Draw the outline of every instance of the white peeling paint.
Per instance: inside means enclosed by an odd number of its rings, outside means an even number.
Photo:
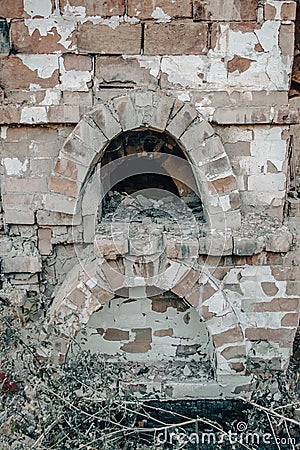
[[[278,39],[280,23],[279,22],[271,21],[267,21],[262,25],[261,29],[255,30],[254,32],[263,48],[266,52],[271,52],[275,47],[279,53]]]
[[[97,287],[97,279],[95,278],[89,278],[91,279],[87,280],[85,284],[91,289],[93,289],[96,285]]]
[[[247,129],[231,126],[233,127],[225,127],[218,131],[223,142],[230,143],[235,143],[239,141],[252,142],[253,138],[253,132],[251,129]]]
[[[86,8],[83,6],[71,6],[68,4],[66,4],[64,8],[64,16],[69,19],[73,17],[79,20],[83,20],[86,16]]]
[[[31,17],[38,16],[47,17],[51,14],[52,10],[52,5],[51,0],[24,0],[24,11],[28,13]]]
[[[8,128],[7,126],[3,126],[2,128],[1,126],[0,138],[3,139],[3,140],[7,138],[7,132]]]
[[[40,84],[30,83],[29,90],[32,91],[36,91],[41,89],[41,88]],[[31,98],[33,98],[32,96]]]
[[[278,172],[279,170],[279,172],[283,170],[284,161],[280,160],[273,159],[270,161],[276,168]],[[267,165],[266,168],[267,170]]]
[[[281,13],[282,1],[274,0],[268,0],[267,3],[268,4],[272,6],[276,9],[275,17],[274,20],[280,20],[281,18]],[[291,1],[290,3],[292,3]]]
[[[236,54],[246,56],[250,54],[254,53],[254,46],[257,42],[257,38],[254,33],[249,32],[247,33],[243,33],[240,31],[235,31],[231,30],[229,24],[220,24],[220,30],[221,32],[214,48],[213,53],[220,54],[228,56]]]
[[[135,9],[135,14],[133,15],[138,16],[141,14],[141,11],[136,8]]]
[[[26,159],[23,163],[17,158],[3,158],[1,162],[4,166],[6,171],[7,176],[14,175],[22,175],[27,169],[28,163],[28,159]]]
[[[201,83],[199,76],[199,74],[204,72],[206,64],[205,59],[200,56],[192,55],[184,55],[182,56],[166,56],[162,58],[161,65],[161,72],[168,74],[168,81],[175,84],[181,85],[182,87],[197,88]]]
[[[28,68],[33,71],[37,70],[38,76],[43,79],[50,78],[53,74],[55,70],[59,69],[58,55],[52,54],[37,54],[35,55],[17,55]]]
[[[138,56],[137,59],[141,68],[144,68],[150,70],[150,75],[151,75],[156,78],[159,76],[160,70],[160,57],[158,56],[148,56],[150,57],[144,56]],[[127,56],[123,56],[124,59],[127,59]]]
[[[223,196],[219,196],[219,200],[221,207],[224,210],[222,211],[227,211],[231,210],[230,198],[229,195],[221,195]]]
[[[56,24],[52,16],[51,18],[45,19],[25,19],[24,23],[28,30],[30,36],[37,30],[41,36],[47,36],[48,32],[50,32],[53,27],[56,27]]]
[[[214,86],[218,88],[223,85],[228,85],[228,77],[226,64],[223,58],[217,57],[216,59],[215,55],[211,54],[208,58],[206,56],[207,66],[207,73],[203,72],[204,78],[203,78],[207,83],[211,83]]]
[[[266,73],[275,90],[288,90],[289,88],[290,75],[292,68],[292,57],[288,56],[280,56],[277,48],[273,50],[274,56],[270,55],[267,61],[266,68]]]
[[[188,92],[183,92],[177,95],[178,100],[185,102],[187,102],[191,100],[190,96]]]
[[[281,56],[279,48],[274,47],[270,53],[257,53],[253,56],[250,68],[241,73],[237,71],[230,73],[227,72],[227,63],[228,59],[225,54],[220,53],[210,52],[206,55],[163,56],[161,60],[161,71],[167,75],[168,82],[185,88],[209,90],[231,90],[235,88],[246,88],[248,93],[257,89],[257,85],[262,90],[288,90],[289,76],[291,70],[292,60],[290,56]]]
[[[171,21],[171,17],[164,12],[162,8],[158,7],[156,7],[156,9],[152,12],[151,16],[155,19],[157,23],[166,23]]]
[[[211,105],[212,104],[212,100],[208,97],[204,96],[203,97],[201,101],[196,103],[195,106],[200,107],[198,108],[202,107],[206,107]]]
[[[140,22],[140,20],[139,19],[134,17],[130,17],[126,15],[124,15],[123,18],[125,23],[136,24]]]
[[[116,29],[120,24],[125,23],[135,24],[140,22],[140,20],[136,18],[125,15],[126,16],[113,16],[109,18],[104,18],[100,16],[90,16],[81,21],[82,23],[87,22],[91,22],[94,24],[100,24],[108,26],[113,29]]]
[[[286,141],[281,139],[282,132],[288,128],[285,127],[274,127],[263,129],[258,128],[254,130],[254,138],[252,142],[250,147],[251,155],[257,159],[266,163],[267,160],[273,161],[274,160],[283,162],[286,157],[287,146],[286,148]]]
[[[91,73],[86,71],[79,71],[71,70],[69,71],[65,71],[62,73],[60,78],[62,91],[63,90],[76,91],[84,91],[88,92],[89,90],[87,84],[91,81],[92,77]]]
[[[209,121],[211,121],[215,112],[216,108],[211,106],[209,107],[202,107],[197,103],[196,102],[195,106],[198,113],[205,119]]]
[[[36,29],[40,34],[42,36],[46,36],[49,34],[53,34],[53,28],[55,28],[58,35],[62,38],[57,42],[64,47],[69,50],[75,49],[75,45],[71,47],[71,36],[77,25],[76,17],[71,16],[71,20],[64,16],[53,14],[52,16],[46,19],[25,19],[25,25],[27,26],[30,37]]]
[[[33,124],[36,123],[48,123],[47,110],[45,106],[38,106],[36,107],[24,107],[21,112],[21,123]]]
[[[61,95],[61,91],[57,89],[47,89],[45,93],[45,95],[44,100],[39,104],[42,105],[59,105],[60,103]]]
[[[226,306],[226,302],[224,296],[222,292],[217,292],[202,304],[209,307],[209,311],[218,315],[224,313],[225,308]]]

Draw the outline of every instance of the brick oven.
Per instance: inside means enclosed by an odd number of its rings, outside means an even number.
[[[220,2],[213,0],[137,0],[98,2],[91,0],[19,0],[0,5],[1,59],[0,81],[2,90],[1,121],[1,295],[20,308],[26,308],[37,296],[43,296],[47,317],[61,319],[61,335],[55,339],[53,358],[63,363],[81,348],[100,354],[108,361],[124,367],[123,387],[132,389],[140,396],[167,398],[233,398],[251,393],[256,375],[287,370],[299,321],[300,276],[299,265],[300,182],[299,163],[299,102],[296,63],[293,70],[296,10],[295,0],[228,0]]]

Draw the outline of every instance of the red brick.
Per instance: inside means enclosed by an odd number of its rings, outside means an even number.
[[[41,271],[41,263],[38,257],[30,256],[15,256],[17,257],[3,258],[3,273],[36,273]]]
[[[175,23],[147,23],[145,27],[145,32],[144,53],[147,55],[166,54],[170,55],[191,54],[207,54],[207,38],[208,28],[207,24],[197,23],[173,22]]]
[[[249,328],[245,330],[246,338],[251,341],[263,340],[275,342],[279,343],[281,347],[289,347],[292,345],[295,335],[296,329],[283,328],[281,329],[259,328]]]
[[[151,348],[151,344],[148,342],[131,342],[124,344],[121,348],[124,352],[131,353],[144,353],[148,352]]]
[[[20,142],[20,141],[25,142],[27,141],[30,142],[33,140],[37,143],[44,146],[46,142],[50,143],[52,145],[57,139],[57,130],[54,128],[43,128],[45,127],[38,128],[27,126],[17,127],[9,127],[7,131],[7,140],[11,141]],[[67,132],[68,134],[72,131],[73,127],[71,129],[67,128]],[[50,156],[55,156],[58,154],[56,153]]]
[[[298,309],[299,303],[299,299],[297,298],[275,298],[269,302],[255,303],[254,304],[254,312],[269,312],[290,311],[295,311]]]
[[[120,348],[124,351],[130,353],[145,353],[151,349],[152,335],[152,329],[150,328],[147,328],[143,329],[132,329],[132,331],[136,334],[134,342],[130,342],[125,344]]]
[[[292,327],[297,327],[299,323],[299,314],[297,313],[288,313],[282,318],[281,322],[281,326]]]
[[[236,342],[243,341],[243,335],[241,329],[239,325],[236,325],[236,326],[232,328],[218,334],[213,335],[213,339],[215,347],[219,347],[223,345],[228,343],[232,343]]]
[[[27,13],[24,13],[23,0],[0,0],[0,17],[7,18],[22,18]]]
[[[93,66],[93,61],[91,56],[85,55],[65,54],[63,57],[64,67],[66,71],[74,70],[77,71],[91,71]]]
[[[209,311],[209,307],[207,306],[201,306],[200,309],[200,315],[206,320],[207,320],[215,316],[216,314]]]
[[[63,195],[72,197],[77,198],[79,192],[80,186],[75,181],[64,178],[51,175],[49,180],[49,184],[48,186],[51,191],[62,194]]]
[[[93,25],[91,22],[87,22],[78,26],[77,42],[79,51],[88,52],[93,52],[103,54],[139,54],[141,47],[141,24],[133,25],[126,23],[121,23],[115,30],[106,25],[100,24]]]
[[[55,70],[52,75],[48,78],[42,78],[38,77],[37,70],[33,71],[29,69],[26,65],[24,65],[20,58],[13,56],[2,58],[0,60],[0,84],[3,89],[8,90],[26,89],[30,87],[30,84],[37,84],[41,86],[41,88],[51,88],[56,86],[59,82],[58,74],[58,70]]]
[[[279,32],[279,46],[281,50],[282,55],[287,56],[285,55],[292,56],[294,55],[294,35],[295,27],[294,23],[290,24],[281,24]]]
[[[282,3],[281,10],[281,19],[284,20],[295,20],[296,16],[297,2],[295,1],[287,2],[289,3],[284,2]]]
[[[105,331],[104,338],[105,340],[116,341],[129,340],[129,332],[124,330],[111,328],[109,328]]]
[[[46,180],[43,178],[6,178],[3,184],[4,188],[3,193],[29,193],[46,192],[47,190]]]
[[[108,17],[113,16],[122,16],[125,11],[125,0],[65,0],[61,0],[60,3],[62,13],[64,9],[68,5],[77,7],[80,6],[84,7],[88,16],[104,16]]]
[[[254,31],[261,28],[261,27],[258,23],[254,22],[230,22],[229,25],[230,30],[235,31],[233,32],[247,33],[251,33],[256,32]],[[210,48],[215,49],[220,40],[220,39],[224,37],[224,32],[222,28],[220,23],[216,22],[215,21],[212,25],[211,29],[210,42]],[[228,19],[231,20],[233,19]]]
[[[216,194],[225,193],[236,189],[236,181],[234,176],[230,174],[230,176],[224,178],[220,178],[213,181],[209,183],[209,190],[210,188],[211,193]]]
[[[246,356],[246,350],[245,346],[232,346],[224,349],[221,353],[222,356],[228,360],[229,359],[231,359],[242,358]]]
[[[54,171],[57,174],[64,175],[64,177],[74,179],[72,180],[77,180],[78,174],[78,169],[76,164],[68,160],[64,159],[57,159],[55,166]]]
[[[260,43],[256,43],[258,44],[255,44],[254,48],[256,52],[264,52],[264,49]]]
[[[80,118],[79,106],[77,105],[73,105],[71,106],[52,106],[48,107],[48,119],[49,123],[59,123],[57,124],[66,123],[78,123],[81,117]]]
[[[225,1],[207,0],[194,0],[194,20],[210,20],[214,21],[243,20],[247,21],[256,20],[257,0],[229,0]]]
[[[267,3],[266,3],[264,7],[264,19],[267,20],[274,20],[276,16],[276,7]]]
[[[173,298],[169,298],[158,296],[158,298],[157,298],[153,296],[152,299],[152,309],[153,311],[162,313],[167,311],[168,308],[173,308],[177,310],[179,312],[183,312],[187,310],[188,308],[183,302],[182,300]]]
[[[300,267],[296,266],[275,266],[271,268],[271,269],[273,277],[278,281],[295,281],[299,280],[300,282]]]
[[[265,255],[263,252],[263,254],[248,256],[246,258],[246,264],[253,265],[258,265],[265,264]]]
[[[286,292],[287,295],[292,295],[299,296],[300,298],[300,281],[287,281]]]
[[[285,260],[282,254],[278,253],[267,252],[266,255],[266,257],[264,261],[264,264],[271,265],[283,265],[285,261]]]
[[[233,58],[232,59],[228,61],[227,65],[228,73],[232,73],[238,70],[239,74],[246,71],[250,68],[251,64],[254,60],[248,58],[240,57],[236,55],[235,54]]]
[[[157,330],[154,332],[154,336],[160,337],[171,336],[173,335],[173,329],[171,328],[166,329]]]
[[[112,259],[117,259],[117,256],[121,255],[125,255],[128,251],[128,239],[119,240],[115,239],[114,240],[106,239],[95,239],[94,244],[94,252],[97,257],[103,257],[107,260]]]
[[[96,64],[95,71],[96,77],[101,85],[124,86],[132,87],[145,85],[148,86],[157,86],[158,80],[150,74],[149,70],[141,67],[137,59],[133,58],[125,58],[118,56],[96,56]]]
[[[14,194],[3,194],[2,198],[4,209],[9,208],[15,207],[16,208],[19,206],[23,205],[23,207],[29,207],[33,202],[33,195],[35,194],[16,193],[12,193]]]
[[[199,306],[200,298],[200,286],[198,283],[194,285],[191,290],[188,291],[185,295],[185,300],[192,306],[196,308],[200,307]]]
[[[62,39],[59,33],[58,35],[57,29],[54,27],[50,30],[46,36],[41,36],[40,32],[36,29],[30,36],[29,30],[23,21],[13,21],[11,24],[11,30],[10,32],[12,45],[15,51],[19,53],[24,53],[28,54],[37,53],[42,53],[47,54],[62,51],[66,51],[65,47],[58,42]]]
[[[230,25],[230,30],[235,31],[233,32],[247,33],[251,33],[255,32],[255,30],[261,29],[261,25],[255,22],[231,22]]]
[[[206,301],[208,299],[217,292],[217,289],[211,286],[211,284],[207,282],[207,283],[204,284],[200,286],[200,295],[202,302]]]
[[[235,363],[230,363],[230,367],[236,372],[239,373],[244,371],[245,369],[245,367],[243,363],[241,362],[233,362]]]
[[[223,0],[194,0],[194,20],[221,20],[219,21],[227,20],[256,20],[256,16],[257,0],[240,0],[238,3],[234,0],[229,0],[226,2]]]
[[[39,90],[35,90],[34,94],[29,90],[20,90],[16,91],[12,90],[13,91],[6,91],[5,95],[4,104],[9,105],[14,105],[19,104],[24,106],[27,105],[36,105],[42,103],[46,96],[46,92],[42,90],[38,91]]]
[[[197,271],[191,269],[190,271],[181,278],[177,285],[172,288],[172,292],[173,292],[180,297],[185,297],[185,296],[192,288],[197,282],[199,278],[200,273]]]
[[[38,236],[40,240],[41,238],[42,240],[47,239],[51,239],[51,237],[52,233],[50,228],[39,228],[38,232]]]
[[[271,282],[262,282],[261,285],[263,291],[266,295],[271,297],[275,296],[278,292],[279,290],[275,283]]]
[[[164,13],[172,18],[179,18],[192,17],[192,0],[151,0],[153,1],[145,0],[128,0],[128,16],[136,16],[140,19],[149,19],[153,18],[152,14],[155,9],[158,8],[162,9]]]
[[[39,250],[41,255],[47,255],[51,254],[52,250],[52,246],[51,241],[52,233],[51,229],[47,228],[39,228],[38,233],[38,248]]]
[[[199,348],[199,345],[197,344],[193,344],[195,345],[178,345],[177,349],[176,350],[176,356],[183,357],[191,356],[196,354]]]

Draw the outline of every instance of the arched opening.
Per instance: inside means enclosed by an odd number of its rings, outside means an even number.
[[[196,185],[192,169],[178,143],[167,133],[161,133],[148,129],[141,129],[123,133],[109,144],[101,161],[102,168],[122,158],[122,172],[124,176],[120,179],[120,164],[113,169],[109,175],[111,187],[104,197],[102,204],[101,218],[109,217],[112,212],[113,214],[125,198],[128,206],[128,197],[138,198],[149,210],[157,200],[165,201],[171,194],[179,199],[195,213],[197,221],[204,222],[203,207]],[[143,172],[130,175],[133,164],[143,167]],[[130,157],[136,155],[138,159],[133,161]]]
[[[240,200],[235,177],[230,161],[221,141],[210,124],[199,116],[195,108],[160,92],[143,92],[136,90],[98,105],[93,112],[81,120],[65,142],[58,156],[48,184],[49,191],[45,198],[45,209],[74,216],[91,216],[83,222],[89,222],[88,227],[84,224],[84,242],[91,242],[91,231],[96,228],[92,222],[92,216],[97,219],[95,209],[89,208],[90,199],[86,199],[86,192],[90,193],[88,188],[96,167],[107,167],[102,160],[117,140],[128,133],[132,133],[150,131],[164,137],[168,136],[168,142],[164,146],[170,159],[163,161],[169,168],[164,167],[168,174],[173,173],[172,177],[181,196],[185,198],[176,180],[186,179],[185,169],[191,173],[196,187],[195,192],[199,192],[205,215],[205,221],[208,228],[213,230],[236,229],[241,226]],[[133,151],[134,155],[147,153],[155,157],[161,157],[166,154],[156,150],[152,139],[148,140],[142,153]],[[95,183],[93,194],[97,193],[93,205],[99,197],[103,198],[103,192],[98,192],[99,183]],[[182,154],[182,148],[189,159],[174,156],[178,146]],[[179,172],[177,163],[172,165],[174,158],[183,161]],[[122,154],[122,147],[116,146],[114,150]],[[145,167],[142,167],[140,173],[145,173]],[[85,201],[87,208],[81,208]],[[127,158],[133,155],[128,152]],[[114,184],[122,180],[118,179]]]
[[[214,378],[213,359],[213,346],[206,325],[202,320],[196,310],[176,295],[170,291],[150,298],[126,298],[115,297],[91,315],[84,330],[77,335],[76,342],[70,349],[71,357],[80,348],[99,355],[109,362],[122,365],[127,381],[137,382],[137,375],[142,375],[151,382],[155,379],[160,382],[178,382],[186,377],[189,381],[210,380]]]

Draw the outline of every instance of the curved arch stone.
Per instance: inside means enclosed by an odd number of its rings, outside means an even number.
[[[54,358],[63,363],[68,350],[68,346],[77,333],[88,321],[92,314],[116,296],[123,288],[128,289],[128,280],[119,265],[112,261],[110,265],[103,259],[99,258],[86,261],[84,267],[77,265],[69,274],[67,278],[57,293],[55,301],[51,307],[49,313],[52,321],[55,317],[62,318],[68,318],[63,320],[59,326],[61,335],[54,339],[54,348],[60,348]],[[205,323],[215,348],[215,354],[217,365],[217,375],[234,374],[228,362],[222,355],[225,349],[244,345],[244,338],[241,325],[236,315],[229,304],[221,306],[217,316],[210,316],[205,313],[206,304],[213,304],[215,295],[222,296],[225,304],[225,296],[219,291],[213,289],[207,301],[202,298],[203,284],[198,284],[201,274],[200,270],[190,269],[185,266],[168,259],[168,270],[161,276],[153,276],[150,284],[163,292],[172,291],[186,303],[195,308],[201,318]],[[225,315],[227,323],[230,314],[229,324],[220,326]],[[194,292],[192,297],[187,296],[192,290]]]
[[[184,151],[193,168],[206,215],[207,221],[212,228],[238,228],[240,224],[240,202],[235,177],[228,157],[220,139],[215,133],[213,128],[207,121],[200,117],[194,107],[181,102],[166,94],[143,91],[135,91],[129,94],[119,97],[100,105],[80,121],[63,145],[50,178],[48,187],[49,191],[45,198],[45,209],[68,214],[75,214],[78,201],[83,195],[85,184],[96,163],[100,161],[108,144],[122,132],[144,128],[149,128],[162,132],[167,132],[175,138]]]

